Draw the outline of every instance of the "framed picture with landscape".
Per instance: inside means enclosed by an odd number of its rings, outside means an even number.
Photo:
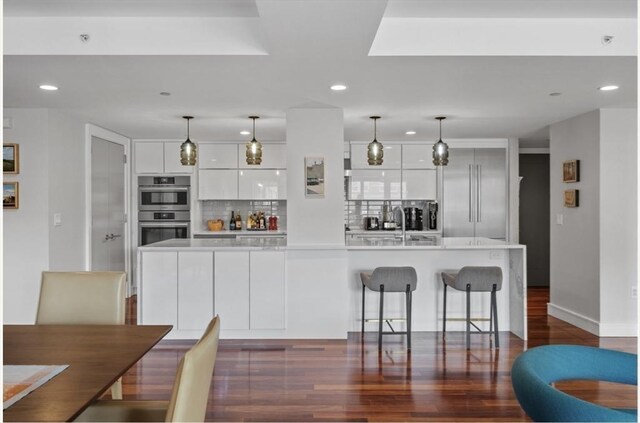
[[[305,157],[305,192],[306,198],[324,198],[324,157]]]
[[[18,182],[3,182],[3,209],[18,209],[19,205],[19,189]]]
[[[3,173],[15,174],[19,174],[19,148],[18,144],[8,143],[3,145]]]
[[[580,178],[580,161],[578,160],[563,161],[563,182],[579,182]]]

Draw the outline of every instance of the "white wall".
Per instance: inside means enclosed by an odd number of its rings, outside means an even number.
[[[4,175],[4,181],[19,181],[19,210],[3,210],[3,316],[5,324],[30,324],[34,323],[40,284],[41,272],[49,268],[48,185],[48,113],[46,109],[4,109],[4,116],[12,118],[12,128],[4,130],[4,143],[19,143],[20,174],[16,175]]]
[[[40,286],[41,272],[45,270],[84,270],[84,125],[79,121],[63,113],[54,110],[5,108],[3,116],[12,118],[12,127],[4,130],[4,142],[14,142],[20,145],[20,175],[4,175],[6,181],[18,181],[20,190],[19,210],[5,210],[3,214],[3,270],[4,322],[33,324],[35,318]],[[62,213],[63,225],[58,227],[53,226],[53,213]]]
[[[85,145],[84,141],[85,125],[80,121],[54,110],[49,110],[49,234],[50,256],[50,270],[83,270],[85,261],[84,242],[85,177],[84,166],[84,155]],[[62,218],[62,226],[53,226],[53,216],[58,212]]]
[[[631,287],[637,283],[637,205],[637,138],[636,109],[603,109],[589,112],[552,125],[550,132],[550,221],[550,295],[549,314],[562,319],[600,336],[637,336],[637,300],[631,298]],[[562,183],[562,161],[580,159],[580,181],[576,183]],[[567,189],[579,189],[579,208],[567,208],[563,207],[563,192]],[[556,223],[559,215],[563,218],[563,225]]]
[[[637,109],[601,109],[600,140],[600,232],[600,336],[637,336],[637,300],[631,296],[632,287],[637,285],[637,145],[638,141],[637,128]]]
[[[344,136],[343,110],[336,108],[292,108],[287,111],[287,197],[287,228],[288,236],[287,243],[292,246],[309,245],[323,246],[330,245],[344,245],[344,164],[343,160]],[[305,198],[305,157],[324,157],[325,161],[325,194],[324,198]]]

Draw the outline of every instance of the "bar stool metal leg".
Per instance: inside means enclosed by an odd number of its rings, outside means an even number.
[[[447,292],[447,287],[446,282],[445,284],[443,280],[444,289],[443,302],[443,338],[444,338],[446,330],[446,312]]]
[[[493,287],[491,295],[492,295],[493,311],[493,316],[495,333],[494,338],[495,336],[495,347],[499,349],[499,341],[498,320],[497,309],[496,284],[494,284]]]
[[[412,297],[411,286],[407,283],[406,290],[406,322],[407,340],[407,344],[409,351],[411,348],[411,327],[412,305]]]
[[[471,324],[470,313],[470,299],[471,285],[467,283],[466,288],[466,347],[468,351],[470,348],[470,328]]]
[[[364,284],[362,284],[362,318],[361,327],[362,339],[364,338],[365,326],[365,290],[366,288]]]
[[[380,285],[380,297],[379,318],[379,323],[378,344],[378,348],[380,351],[382,342],[383,324],[383,316],[384,294],[384,285]]]

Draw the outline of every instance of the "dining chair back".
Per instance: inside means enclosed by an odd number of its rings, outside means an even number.
[[[36,324],[98,324],[125,324],[125,290],[126,274],[122,272],[54,272],[44,271],[42,275],[42,282],[36,318]]]

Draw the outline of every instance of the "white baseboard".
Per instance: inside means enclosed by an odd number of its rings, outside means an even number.
[[[571,324],[600,337],[638,337],[638,328],[637,323],[601,323],[595,320],[554,304],[548,303],[547,311],[549,315]]]
[[[591,333],[599,337],[599,322],[596,321],[590,318],[562,307],[549,303],[547,305],[547,312],[549,315],[564,321]]]

